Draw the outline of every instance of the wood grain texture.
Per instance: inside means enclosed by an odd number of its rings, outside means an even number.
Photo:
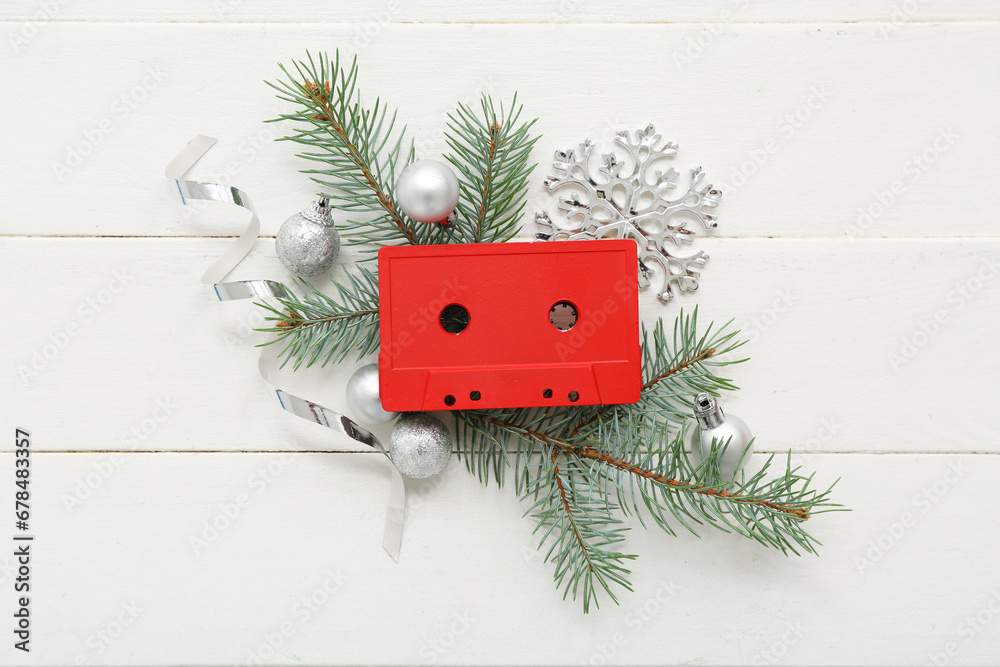
[[[990,391],[969,391],[978,379],[1000,372],[997,356],[986,353],[995,335],[1000,242],[991,239],[814,241],[803,239],[716,239],[703,245],[712,258],[702,274],[702,287],[664,307],[644,292],[640,313],[647,326],[697,305],[704,325],[733,318],[750,342],[744,350],[752,361],[728,370],[743,390],[728,400],[727,410],[751,417],[762,448],[769,451],[999,451],[997,442],[977,436],[1000,427]],[[17,287],[7,296],[8,308],[33,314],[30,330],[5,328],[0,335],[4,359],[10,360],[0,391],[0,403],[39,430],[39,449],[194,450],[325,449],[350,443],[312,425],[281,414],[256,372],[257,345],[267,338],[251,330],[263,324],[260,309],[247,302],[216,303],[197,281],[201,271],[230,241],[218,239],[1,239],[0,246],[8,259],[0,268],[0,278]],[[343,412],[343,384],[360,362],[282,374],[282,388]],[[260,240],[254,252],[232,275],[232,279],[290,279],[276,259],[272,240]],[[959,403],[977,420],[957,420],[949,416]],[[48,267],[44,282],[33,278],[40,266]]]
[[[441,130],[456,100],[474,102],[483,91],[507,99],[517,90],[543,136],[533,156],[539,163],[527,210],[555,209],[555,197],[541,190],[554,150],[573,147],[587,136],[608,145],[616,129],[636,129],[652,122],[681,148],[675,165],[683,175],[697,165],[724,191],[718,234],[728,236],[913,237],[996,236],[998,227],[990,211],[994,175],[1000,171],[1000,146],[992,98],[1000,56],[995,25],[965,23],[952,25],[905,25],[886,37],[873,25],[734,25],[715,37],[697,25],[589,26],[531,25],[388,25],[360,51],[362,88],[397,105],[421,156],[436,156],[446,149]],[[213,235],[234,233],[235,227],[215,222],[196,224],[179,217],[161,169],[197,132],[221,137],[219,145],[191,172],[194,178],[231,182],[252,195],[268,235],[314,191],[291,145],[273,142],[284,128],[261,123],[285,109],[262,81],[280,75],[275,63],[303,56],[305,51],[352,45],[353,25],[79,24],[45,24],[23,53],[4,52],[10,93],[0,99],[0,113],[15,127],[46,127],[46,132],[14,135],[0,174],[9,192],[2,233],[42,235]],[[575,44],[640,44],[641,63],[630,49],[613,49],[598,58],[573,55]],[[59,192],[46,200],[46,215],[36,215],[40,192]],[[704,33],[712,38],[699,52],[690,45]],[[488,45],[502,45],[503,58],[493,56]],[[454,66],[459,53],[467,67]],[[624,102],[637,95],[643,104]]]
[[[535,553],[535,537],[510,489],[484,488],[455,463],[436,482],[412,483],[402,557],[395,565],[379,548],[387,470],[378,455],[170,454],[126,454],[79,505],[66,501],[108,461],[106,454],[39,454],[36,458],[37,598],[52,601],[37,609],[35,665],[69,665],[84,655],[88,664],[135,665],[255,664],[253,654],[264,664],[676,664],[782,664],[841,665],[926,664],[950,642],[960,647],[959,664],[994,664],[999,630],[990,623],[968,638],[966,620],[988,606],[1000,587],[991,551],[974,547],[983,525],[968,509],[987,515],[1000,511],[994,481],[1000,472],[1000,456],[815,455],[821,484],[842,476],[837,496],[854,511],[816,517],[813,529],[825,544],[820,558],[788,557],[723,533],[673,537],[635,527],[626,546],[640,555],[633,568],[637,590],[585,617],[552,588],[550,567]],[[125,609],[136,606],[135,620],[107,643]],[[0,653],[6,664],[24,664],[6,642]],[[13,456],[0,455],[0,477],[9,478]],[[10,595],[3,595],[0,609],[9,614]],[[0,557],[9,581],[11,558]]]
[[[23,21],[202,22],[292,22],[299,23],[352,22],[375,25],[388,22],[417,23],[629,23],[633,24],[698,22],[715,23],[831,21],[876,21],[891,24],[910,22],[998,19],[1000,14],[995,4],[986,0],[964,0],[953,2],[918,0],[880,0],[876,2],[840,2],[825,0],[790,5],[773,0],[715,0],[663,3],[652,0],[597,2],[593,0],[512,0],[502,3],[474,3],[457,0],[343,0],[334,3],[311,0],[292,4],[262,0],[221,0],[211,3],[183,0],[167,4],[130,3],[123,0],[101,0],[82,5],[63,0],[11,0],[0,8],[0,20]]]

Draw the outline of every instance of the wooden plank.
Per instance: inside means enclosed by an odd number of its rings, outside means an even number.
[[[996,5],[986,0],[963,0],[959,2],[883,1],[866,3],[819,0],[815,2],[790,4],[767,0],[710,0],[698,3],[659,3],[652,0],[596,2],[585,0],[511,0],[502,4],[462,2],[458,0],[350,0],[332,4],[314,0],[289,5],[261,0],[223,0],[209,4],[186,0],[164,5],[128,3],[123,0],[101,0],[84,6],[59,0],[48,3],[29,0],[15,0],[3,5],[0,19],[14,21],[209,22],[294,22],[301,23],[356,22],[370,27],[389,22],[498,23],[668,23],[701,22],[716,23],[842,21],[846,22],[877,21],[890,25],[907,22],[1000,19]]]
[[[387,482],[385,462],[375,455],[125,454],[116,466],[98,454],[38,454],[33,458],[34,541],[32,548],[33,665],[102,664],[112,665],[351,664],[773,664],[830,665],[931,664],[950,651],[949,664],[990,665],[1000,651],[993,532],[983,529],[982,518],[1000,512],[994,481],[1000,473],[1000,457],[961,455],[815,455],[807,461],[823,484],[841,476],[836,497],[855,511],[813,517],[812,532],[825,543],[819,558],[786,557],[734,536],[708,531],[699,539],[634,529],[626,547],[641,556],[633,565],[636,593],[622,593],[620,608],[609,603],[587,616],[552,587],[551,568],[536,554],[532,525],[509,489],[484,488],[456,462],[437,480],[412,485],[401,561],[395,565],[379,547]],[[79,486],[110,464],[112,470],[80,505],[65,505]],[[11,666],[30,662],[5,641],[0,661]],[[0,559],[7,589],[16,565],[7,549]],[[0,455],[0,478],[11,479],[13,456]],[[0,612],[13,614],[13,593],[0,596]]]
[[[995,130],[995,73],[1000,62],[999,26],[993,23],[907,24],[884,36],[876,24],[733,24],[717,35],[699,25],[384,25],[368,42],[353,44],[358,24],[120,24],[45,22],[21,52],[2,51],[9,93],[0,100],[0,111],[11,127],[47,129],[12,133],[0,172],[8,193],[1,234],[62,235],[216,235],[235,234],[245,216],[238,210],[206,217],[181,214],[173,189],[161,173],[166,162],[197,132],[220,136],[221,142],[192,173],[193,178],[230,181],[252,195],[269,235],[314,193],[290,144],[274,143],[283,127],[260,122],[287,109],[262,82],[279,76],[275,63],[303,55],[304,48],[360,50],[363,88],[369,101],[378,93],[401,110],[422,156],[435,156],[445,148],[442,129],[456,100],[474,102],[483,91],[505,99],[517,90],[543,135],[534,156],[538,162],[527,210],[555,209],[556,199],[541,189],[554,150],[569,148],[589,135],[607,145],[616,129],[636,129],[650,122],[680,145],[679,170],[703,165],[710,180],[724,189],[719,236],[831,236],[835,237],[994,236],[998,230],[990,215],[993,185],[1000,176],[1000,141]],[[636,45],[588,56],[586,44]]]
[[[998,323],[996,274],[1000,247],[998,239],[904,240],[717,239],[700,246],[712,255],[699,290],[663,307],[644,292],[640,311],[646,325],[698,305],[703,323],[733,319],[751,341],[745,351],[753,360],[727,370],[744,391],[730,398],[725,407],[753,426],[763,450],[895,452],[1000,451],[998,443],[982,436],[1000,427],[990,382],[1000,371],[1000,360],[990,351]],[[230,241],[221,239],[71,239],[1,238],[0,281],[9,286],[6,308],[14,319],[0,334],[0,351],[7,362],[0,398],[9,415],[37,431],[39,450],[245,450],[330,449],[350,442],[279,411],[257,373],[258,344],[266,339],[251,329],[262,325],[260,310],[248,302],[213,303],[197,278]],[[345,412],[344,384],[359,362],[283,374],[279,381],[285,389]],[[290,279],[275,257],[272,240],[262,240],[230,279]]]

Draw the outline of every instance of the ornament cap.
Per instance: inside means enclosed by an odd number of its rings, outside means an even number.
[[[328,197],[321,197],[317,202],[313,202],[310,206],[301,213],[302,217],[310,221],[324,226],[331,227],[335,224],[332,215],[332,209],[329,204],[330,200]]]
[[[715,428],[725,422],[725,416],[721,407],[713,396],[706,392],[702,392],[696,395],[694,403],[694,414],[700,426],[704,429],[710,429]]]

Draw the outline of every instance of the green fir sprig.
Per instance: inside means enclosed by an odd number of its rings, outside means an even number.
[[[334,282],[336,296],[327,295],[305,280],[299,280],[299,286],[307,295],[300,298],[290,290],[286,290],[290,296],[279,300],[280,308],[264,302],[256,304],[270,312],[264,319],[274,324],[257,330],[275,334],[265,345],[284,343],[279,355],[282,360],[282,367],[292,359],[294,369],[317,364],[324,365],[341,361],[353,352],[360,358],[378,350],[379,342],[378,316],[379,312],[377,275],[363,265],[359,265],[352,271],[346,271],[346,281]]]
[[[539,137],[529,132],[537,119],[518,124],[523,109],[518,106],[516,94],[508,109],[501,103],[499,112],[491,97],[483,97],[480,102],[481,115],[477,115],[470,106],[461,104],[449,118],[446,140],[452,151],[446,158],[459,171],[460,195],[455,214],[453,242],[474,243],[504,242],[516,236],[520,228],[519,221],[524,209],[529,176],[535,165],[529,162],[530,153]]]
[[[279,98],[293,105],[293,110],[271,121],[290,121],[292,132],[281,139],[305,146],[299,156],[318,166],[302,170],[321,186],[332,207],[349,215],[337,224],[347,244],[362,245],[369,254],[388,244],[486,243],[507,241],[519,232],[529,175],[534,167],[528,157],[539,136],[530,134],[536,119],[521,122],[522,110],[515,95],[510,105],[496,104],[488,95],[481,98],[479,116],[470,105],[460,104],[449,117],[445,139],[450,152],[443,157],[456,168],[460,186],[459,202],[447,225],[419,223],[405,215],[396,200],[393,187],[397,173],[416,158],[412,142],[405,142],[405,127],[397,128],[396,113],[378,98],[370,108],[363,105],[358,85],[358,61],[342,62],[338,51],[332,58],[324,54],[293,62],[290,67],[279,65],[285,78],[268,84],[277,91]],[[332,300],[308,284],[312,299],[282,302],[284,312],[265,305],[276,325],[261,330],[277,334],[277,341],[285,343],[281,353],[284,364],[291,360],[295,368],[339,361],[354,353],[358,358],[378,347],[377,288],[373,301],[338,284],[338,298]],[[373,272],[366,270],[357,277],[378,283]],[[365,326],[363,335],[351,331],[356,324]],[[359,303],[344,301],[352,293]]]
[[[554,565],[555,584],[589,611],[604,594],[617,603],[616,590],[631,590],[629,563],[636,556],[623,550],[630,516],[675,535],[679,526],[693,533],[704,526],[735,533],[788,554],[815,553],[819,543],[804,528],[813,515],[841,508],[830,501],[832,486],[821,491],[787,459],[780,468],[772,455],[757,472],[720,476],[720,460],[729,444],[717,442],[704,461],[694,461],[685,450],[685,434],[692,426],[692,399],[700,391],[716,395],[737,388],[720,374],[722,367],[747,360],[731,358],[742,344],[729,326],[699,330],[696,309],[691,315],[679,314],[669,335],[662,321],[642,333],[642,388],[637,404],[456,411],[458,454],[484,484],[510,480],[536,524],[539,546]],[[483,96],[478,109],[462,104],[448,117],[446,158],[459,173],[460,199],[449,225],[416,223],[403,213],[393,194],[396,174],[415,159],[414,143],[405,141],[405,128],[397,128],[396,115],[378,98],[369,108],[362,105],[356,60],[344,64],[338,55],[308,57],[282,69],[286,80],[270,84],[294,109],[274,120],[290,121],[293,132],[284,138],[304,146],[299,155],[315,166],[304,170],[349,220],[337,223],[349,243],[364,245],[370,253],[387,244],[504,242],[517,235],[531,171],[530,153],[538,138],[530,133],[534,120],[522,122],[516,96],[508,106]],[[306,281],[299,284],[307,296],[282,299],[277,307],[263,303],[275,342],[284,344],[280,356],[296,368],[375,353],[379,343],[377,274],[363,263],[348,272],[330,297]]]
[[[719,461],[729,443],[719,443],[705,460],[695,464],[685,451],[684,435],[692,413],[692,397],[699,392],[717,393],[735,388],[729,380],[716,374],[716,368],[743,361],[724,359],[742,345],[731,330],[698,332],[696,313],[677,317],[672,339],[667,336],[661,320],[651,335],[643,334],[644,382],[639,402],[634,404],[545,409],[458,411],[458,451],[469,469],[487,484],[491,477],[501,486],[509,469],[513,473],[516,492],[528,503],[541,535],[540,547],[549,546],[546,558],[555,562],[555,578],[566,594],[581,598],[586,612],[600,588],[616,601],[613,585],[631,590],[625,563],[634,557],[615,548],[625,537],[624,517],[635,514],[644,525],[647,517],[665,532],[675,536],[677,524],[694,533],[699,524],[738,534],[787,553],[814,553],[818,543],[802,526],[810,516],[839,507],[829,501],[830,489],[819,491],[788,462],[783,472],[771,478],[773,455],[758,472],[748,476],[741,472],[725,480],[719,474]]]
[[[352,215],[360,213],[363,217],[337,222],[348,242],[376,248],[380,245],[405,243],[420,244],[440,242],[443,235],[442,227],[416,223],[404,215],[394,197],[392,186],[396,172],[415,158],[412,141],[404,147],[405,127],[396,132],[396,113],[378,98],[370,108],[363,107],[357,84],[358,70],[356,58],[348,65],[342,65],[338,51],[332,59],[324,53],[315,58],[309,53],[305,61],[294,61],[290,68],[279,65],[286,78],[269,85],[277,91],[279,98],[294,105],[295,109],[272,120],[291,122],[292,133],[280,139],[297,143],[304,147],[299,156],[320,166],[302,170],[321,186],[333,207]]]
[[[481,115],[477,115],[470,106],[462,104],[450,115],[445,138],[451,152],[444,157],[458,170],[461,197],[448,225],[419,223],[405,215],[394,195],[396,173],[415,160],[414,142],[405,140],[406,127],[397,128],[397,113],[378,97],[370,107],[364,106],[358,84],[357,58],[346,64],[337,52],[332,59],[324,54],[293,62],[291,68],[279,64],[285,78],[268,84],[277,91],[279,98],[294,105],[294,110],[271,121],[291,121],[292,133],[282,138],[306,147],[298,155],[321,166],[304,170],[321,188],[333,207],[352,216],[338,225],[349,243],[364,245],[370,252],[385,244],[432,244],[506,241],[517,234],[528,177],[534,166],[527,159],[538,137],[529,132],[535,120],[520,122],[522,110],[515,97],[510,105],[498,107],[488,95],[480,99]]]

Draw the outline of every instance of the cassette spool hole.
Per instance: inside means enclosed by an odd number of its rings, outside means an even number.
[[[576,325],[578,318],[578,312],[576,307],[569,301],[559,301],[550,309],[549,318],[550,323],[556,328],[561,331],[568,331]]]
[[[465,330],[469,324],[471,318],[468,310],[464,307],[458,304],[450,304],[443,309],[439,317],[440,324],[445,331],[452,334],[458,334]]]

